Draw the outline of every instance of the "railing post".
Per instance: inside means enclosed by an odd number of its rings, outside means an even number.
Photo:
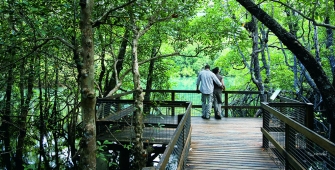
[[[228,94],[225,90],[224,95],[225,93],[225,102],[224,100],[225,106],[225,117],[228,117]]]
[[[269,97],[269,93],[267,92],[265,92],[265,96],[263,97],[265,97],[264,102],[270,102],[268,101]]]
[[[175,101],[175,92],[173,92],[175,91],[171,92],[171,101]],[[173,113],[171,113],[173,117],[174,115],[175,117],[175,108],[173,105],[172,110],[171,112]]]
[[[306,109],[305,122],[305,126],[311,130],[315,129],[314,128],[314,111],[313,104],[311,103],[307,103]]]
[[[269,117],[270,117],[268,112],[265,111],[265,109],[261,108],[262,109],[263,117],[263,127],[268,133],[269,131]],[[262,147],[268,149],[268,145],[269,141],[264,135],[264,133],[262,136],[263,140]],[[269,103],[265,103],[263,104],[267,104]]]

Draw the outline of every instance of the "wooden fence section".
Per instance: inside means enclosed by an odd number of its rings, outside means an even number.
[[[200,117],[192,117],[192,133],[191,146],[186,166],[186,170],[195,169],[199,170],[202,169],[210,170],[249,169],[258,169],[256,170],[264,169],[268,170],[273,169],[279,169],[275,163],[270,157],[267,152],[262,149],[262,134],[260,130],[262,126],[262,118],[223,118],[219,120],[212,118],[209,120],[205,120]]]

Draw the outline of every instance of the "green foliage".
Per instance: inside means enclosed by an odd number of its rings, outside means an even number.
[[[105,148],[106,149],[108,144],[113,144],[113,142],[109,142],[108,140],[104,140],[102,144],[100,141],[97,141],[97,158],[100,159],[105,162],[109,164],[108,165],[109,167],[113,166],[117,166],[118,165],[114,162],[112,162],[108,160],[112,155],[107,152],[106,152]]]
[[[67,1],[11,1],[5,0],[0,5],[0,69],[2,73],[0,80],[0,113],[2,122],[1,126],[8,125],[9,140],[12,151],[8,155],[13,161],[15,154],[22,150],[25,169],[37,169],[40,162],[40,148],[35,146],[41,142],[41,136],[47,136],[45,142],[49,145],[41,147],[45,153],[58,151],[60,159],[55,169],[67,169],[63,164],[66,160],[65,151],[70,152],[72,156],[77,155],[78,141],[81,135],[79,123],[81,122],[80,105],[81,92],[78,83],[78,78],[81,61],[76,55],[80,53],[80,45],[81,40],[79,28],[79,4]],[[205,64],[221,68],[227,88],[231,90],[245,90],[247,86],[256,89],[255,85],[251,83],[251,71],[247,66],[251,64],[252,40],[249,33],[243,26],[251,20],[251,16],[236,1],[223,1],[219,0],[205,1],[192,0],[188,1],[175,0],[159,1],[150,1],[140,0],[128,6],[115,10],[111,10],[106,20],[102,20],[94,26],[95,74],[95,83],[101,83],[101,87],[96,86],[96,91],[104,91],[109,85],[109,81],[116,78],[111,75],[116,71],[114,67],[115,61],[122,62],[122,68],[119,72],[123,79],[120,89],[116,93],[133,90],[133,81],[132,72],[126,72],[132,69],[132,53],[131,48],[133,33],[128,37],[124,38],[125,32],[136,26],[143,29],[152,21],[167,18],[164,22],[155,22],[139,40],[138,49],[138,56],[140,64],[141,84],[145,87],[149,70],[149,62],[150,58],[177,53],[168,57],[154,59],[154,64],[152,89],[172,89],[176,83],[170,79],[188,78],[183,84],[195,90],[195,78]],[[320,50],[320,62],[328,77],[332,79],[332,65],[329,60],[333,54],[334,46],[327,47],[327,35],[326,28],[318,25],[315,33],[313,23],[323,23],[327,16],[330,20],[330,26],[334,25],[335,14],[332,8],[334,1],[320,1],[316,3],[312,1],[302,1],[281,1],[275,2],[265,1],[259,2],[259,7],[266,11],[288,30],[295,31],[298,40],[302,42],[311,53],[316,54],[314,34],[318,35],[318,42],[317,46]],[[270,31],[265,52],[270,71],[267,76],[264,63],[260,62],[261,75],[266,90],[271,90],[279,88],[294,92],[301,90],[311,90],[309,85],[303,76],[304,70],[298,67],[296,78],[293,71],[294,55],[284,46],[282,47],[276,36]],[[96,21],[111,8],[123,5],[127,1],[106,1],[96,2],[92,22]],[[102,153],[109,141],[101,143],[97,141],[97,156],[105,159],[109,157]],[[33,96],[31,100],[27,101],[28,78],[32,77],[33,81]],[[16,148],[20,130],[25,130],[24,143],[23,148]],[[128,44],[123,59],[118,61],[119,54],[122,48],[121,43],[125,38]],[[42,161],[56,162],[55,155],[46,154]],[[129,18],[131,9],[136,17],[136,25],[130,25]],[[161,100],[171,97],[164,94],[153,98]],[[1,139],[1,147],[5,148],[5,139]],[[294,86],[294,81],[299,81],[299,87]],[[132,94],[121,99],[132,99]],[[127,144],[125,148],[132,149],[132,144]],[[28,106],[28,113],[23,110],[24,106]],[[257,22],[258,28],[263,27],[262,23]],[[45,169],[51,168],[42,163]],[[1,167],[7,162],[1,161]],[[157,129],[164,127],[160,124]],[[10,120],[4,119],[10,116]]]
[[[131,150],[133,146],[131,143],[129,144],[124,144],[123,147],[128,150]]]
[[[192,68],[188,67],[184,67],[183,69],[182,67],[181,74],[183,77],[189,77],[196,76],[196,75]]]

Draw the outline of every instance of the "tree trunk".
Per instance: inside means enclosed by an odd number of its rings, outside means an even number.
[[[26,133],[27,127],[27,118],[29,110],[30,103],[33,96],[33,92],[34,72],[34,65],[35,65],[34,61],[34,56],[29,63],[28,75],[27,84],[28,84],[27,89],[27,93],[25,96],[23,90],[25,89],[24,86],[25,79],[22,77],[25,77],[25,68],[24,68],[26,64],[25,62],[22,62],[21,71],[21,78],[20,82],[21,86],[20,89],[22,90],[21,93],[21,106],[19,122],[19,126],[20,126],[17,144],[16,161],[17,159],[16,166],[17,164],[16,169],[21,170],[25,169],[24,168],[23,163],[23,152],[25,145],[25,140],[27,132]]]
[[[270,82],[270,53],[268,49],[268,43],[267,45],[268,39],[268,35],[269,31],[268,31],[263,28],[265,26],[261,26],[263,27],[260,27],[261,37],[261,49],[265,49],[261,51],[262,60],[261,60],[263,64],[263,68],[264,68],[266,73],[266,77],[264,81],[264,84],[266,84]],[[266,57],[267,55],[267,59]]]
[[[73,102],[75,105],[72,110],[69,110],[70,117],[69,124],[68,134],[69,134],[68,140],[70,149],[71,151],[71,160],[73,163],[73,169],[78,169],[78,167],[79,157],[76,148],[76,136],[78,119],[79,109],[79,94],[77,90],[74,95],[74,102]],[[73,50],[73,57],[75,61],[78,72],[78,77],[76,77],[76,79],[79,83],[79,75],[81,68],[82,70],[82,65],[80,61],[80,56],[78,50],[76,37],[76,33],[74,30],[74,35],[72,38],[72,44],[73,42],[75,48]]]
[[[301,63],[302,62],[297,61],[297,58],[294,54],[294,64],[292,68],[292,70],[294,74],[294,85],[296,92],[295,91],[296,95],[300,98],[303,98],[305,101],[305,98],[303,94],[303,89],[302,85],[303,83],[303,79],[305,78],[307,82],[311,87],[314,91],[314,92],[319,94],[319,92],[314,82],[311,77],[308,73],[305,68]],[[297,23],[294,19],[294,21],[289,20],[288,27],[289,27],[289,31],[293,36],[297,37],[296,33],[297,33],[298,24]],[[286,9],[285,11],[287,15],[288,18],[295,17],[295,11],[294,11],[290,9]],[[300,77],[298,77],[298,66],[300,66],[300,70],[302,73]]]
[[[11,139],[10,128],[11,120],[10,116],[12,111],[11,107],[12,99],[12,87],[14,79],[13,70],[13,69],[14,68],[10,67],[7,74],[7,83],[5,97],[5,105],[3,113],[4,116],[3,117],[2,129],[4,132],[4,152],[2,155],[5,166],[8,169],[12,169],[11,160],[10,160],[12,156],[11,155]]]
[[[79,4],[81,7],[81,18],[80,23],[82,52],[81,50],[82,67],[79,73],[81,89],[81,103],[82,121],[83,131],[82,138],[80,142],[81,153],[80,156],[80,163],[81,169],[86,170],[96,170],[96,131],[95,108],[96,100],[94,88],[94,51],[93,34],[92,21],[91,17],[94,4],[94,0],[80,0]]]
[[[117,61],[116,68],[113,68],[112,70],[116,69],[116,72],[114,70],[112,73],[112,75],[110,79],[106,85],[105,88],[104,96],[107,96],[112,89],[116,86],[118,80],[115,79],[116,75],[116,73],[117,71],[117,76],[118,78],[121,71],[123,68],[123,63],[125,58],[126,50],[128,44],[128,40],[130,35],[130,32],[126,27],[125,31],[120,47],[117,58]]]
[[[2,156],[2,164],[4,164],[4,167],[9,170],[12,169],[12,163],[11,158],[15,157],[14,156],[13,152],[11,149],[11,140],[12,136],[10,127],[12,124],[11,116],[12,114],[12,96],[14,80],[15,76],[14,75],[14,69],[16,65],[14,63],[13,67],[9,67],[8,69],[7,76],[6,80],[7,80],[5,95],[4,100],[5,101],[4,106],[4,110],[1,110],[0,114],[3,115],[2,120],[1,127],[1,131],[5,132],[2,134],[3,142],[4,145],[1,151],[4,151],[1,156]],[[15,20],[15,16],[14,13],[10,13],[9,17],[8,18],[8,30],[15,30],[15,25],[17,24]],[[4,58],[8,57],[10,59],[8,63],[14,61],[16,56],[16,50],[9,48],[8,55],[7,57],[5,52],[5,54]],[[8,7],[13,7],[15,3],[13,2],[15,1],[8,1]],[[12,47],[16,47],[16,40],[12,39],[11,42]],[[4,18],[5,17],[0,18],[3,20]],[[6,24],[3,25],[6,26]]]
[[[40,133],[38,134],[40,135],[39,142],[39,156],[38,169],[41,169],[43,160],[46,160],[46,154],[43,143],[44,137],[46,133],[45,118],[45,114],[49,113],[47,108],[44,108],[45,106],[46,101],[48,101],[47,94],[47,92],[45,92],[44,100],[43,97],[43,91],[41,74],[39,74],[38,82],[39,94],[39,105],[39,126],[38,128]],[[48,63],[47,64],[47,60],[45,57],[44,65],[45,69],[44,78],[44,84],[47,84],[47,79],[48,71],[47,67]],[[39,55],[39,64],[41,67],[41,59]],[[40,69],[39,68],[38,72],[41,72],[42,69],[39,67]]]
[[[331,68],[331,70],[333,78],[333,82],[332,83],[334,87],[335,84],[335,61],[334,52],[333,48],[331,48],[333,45],[333,30],[330,28],[326,28],[327,39],[326,40],[326,48],[329,50],[328,57]],[[326,17],[325,22],[325,24],[329,24],[330,22],[330,21],[329,17]]]
[[[153,76],[155,75],[153,75],[155,64],[155,60],[150,60],[148,71],[148,74],[146,84],[146,88],[147,92],[146,92],[144,97],[144,101],[150,101],[150,98],[151,94],[150,90],[152,90],[153,80]],[[157,48],[153,47],[152,50],[151,54],[151,58],[154,58],[156,56],[157,52]],[[149,113],[150,111],[150,107],[148,106],[144,106],[144,113]]]
[[[135,104],[136,110],[133,117],[135,135],[134,148],[134,154],[135,158],[134,163],[134,169],[139,170],[145,167],[147,154],[143,146],[143,140],[142,136],[144,127],[143,120],[143,101],[144,99],[143,90],[140,85],[140,77],[138,61],[137,53],[138,43],[139,36],[137,31],[134,31],[134,35],[132,47],[132,58],[133,72],[134,94]]]
[[[99,30],[99,41],[101,41],[102,42],[100,46],[101,46],[100,58],[101,62],[100,60],[101,70],[99,76],[98,83],[97,83],[100,90],[99,93],[99,95],[97,96],[101,97],[105,96],[102,91],[103,87],[102,83],[103,81],[104,76],[105,78],[106,68],[105,64],[106,50],[106,46],[107,46],[104,39],[105,39],[105,38]]]
[[[53,130],[52,129],[54,143],[55,161],[55,169],[59,169],[60,162],[59,157],[58,137],[58,134],[60,134],[60,129],[62,129],[62,127],[58,128],[58,115],[59,113],[57,109],[58,101],[58,94],[59,76],[59,71],[58,67],[55,67],[55,70],[54,70],[56,74],[54,94],[54,101],[51,118],[51,122],[50,123],[52,124]],[[59,65],[58,61],[55,61],[57,66]]]
[[[77,93],[75,93],[74,100],[75,105],[72,109],[68,111],[70,116],[69,121],[68,137],[69,147],[71,154],[69,159],[73,162],[73,169],[78,169],[78,166],[79,156],[76,149],[76,136],[78,119],[79,107],[80,107],[78,103],[79,103],[78,98],[79,100],[79,97]]]
[[[324,100],[327,111],[327,116],[328,120],[332,125],[330,141],[335,142],[335,117],[334,119],[335,113],[335,90],[324,71],[320,64],[316,61],[314,57],[296,38],[296,37],[284,29],[281,25],[265,12],[250,0],[237,0],[241,5],[245,7],[248,11],[271,30],[283,43],[292,53],[296,55],[298,59],[305,67],[313,79],[319,90]]]
[[[256,86],[258,90],[259,91],[261,92],[260,99],[261,101],[265,101],[264,84],[263,85],[260,69],[259,58],[259,51],[260,53],[259,44],[258,31],[257,20],[253,15],[250,23],[249,21],[249,23],[252,29],[251,30],[251,35],[253,43],[252,47],[251,62],[250,66],[251,70],[250,69],[251,78],[253,82]]]

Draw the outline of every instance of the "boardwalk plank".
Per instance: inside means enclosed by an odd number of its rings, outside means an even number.
[[[191,149],[187,161],[186,169],[189,170],[193,169],[202,170],[212,170],[241,169],[255,169],[260,170],[264,169],[268,170],[273,169],[279,169],[272,159],[269,156],[262,148],[262,135],[260,128],[262,125],[262,119],[256,118],[224,118],[220,120],[216,120],[212,118],[209,120],[205,120],[199,117],[192,117],[192,130]]]

